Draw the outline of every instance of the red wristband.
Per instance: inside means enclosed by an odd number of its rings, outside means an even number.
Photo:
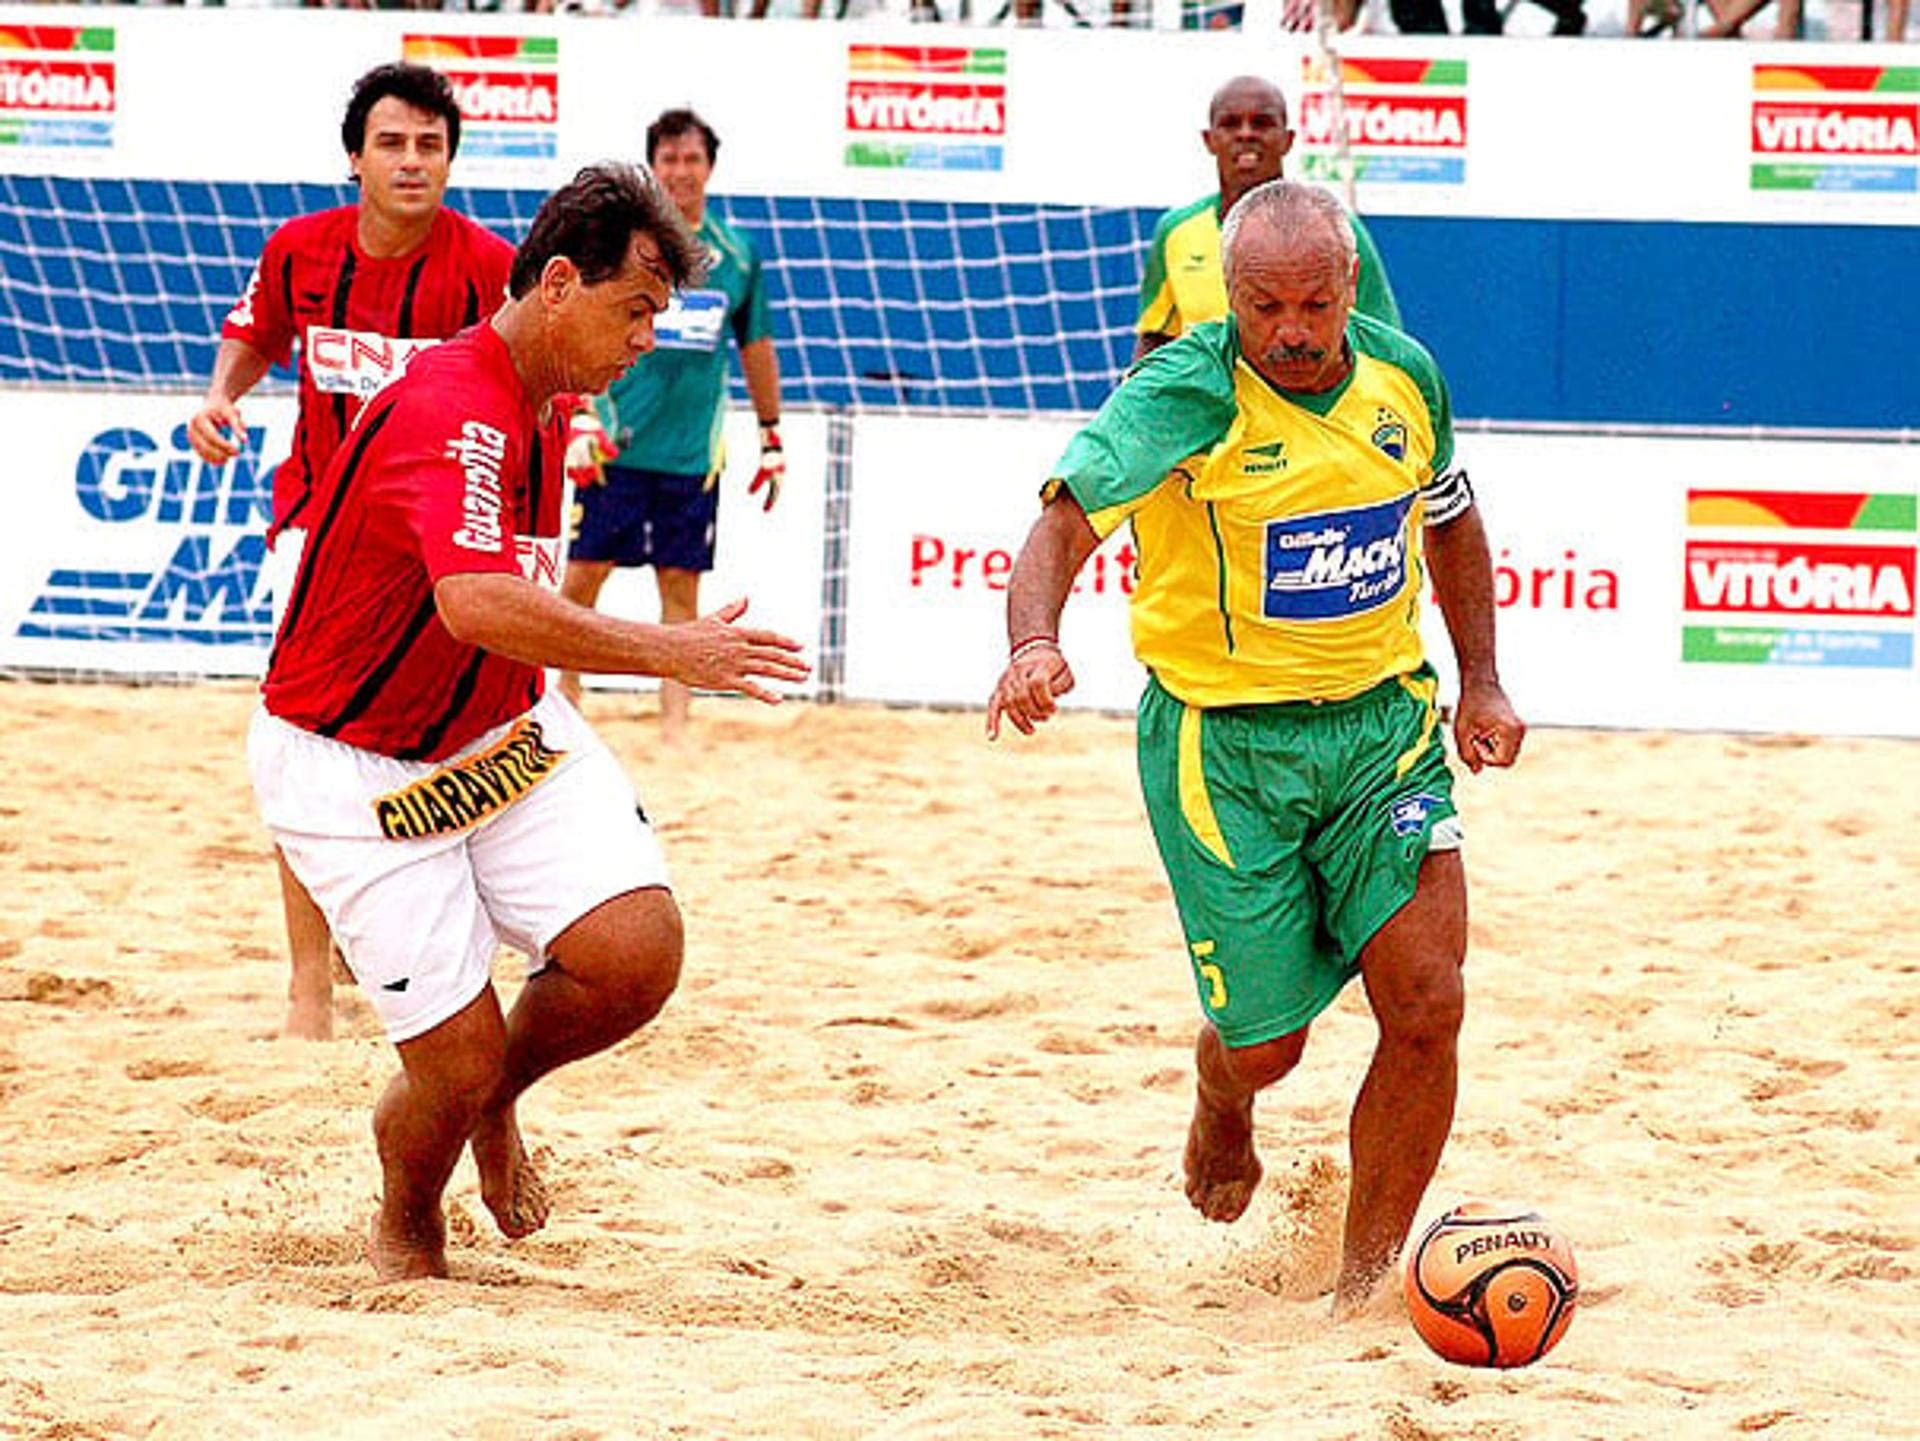
[[[1014,644],[1009,651],[1008,664],[1012,663],[1030,651],[1044,646],[1059,650],[1059,644],[1056,635],[1038,634],[1026,638]]]

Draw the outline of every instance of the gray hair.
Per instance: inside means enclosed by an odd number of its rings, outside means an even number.
[[[1311,249],[1335,243],[1339,249],[1344,267],[1349,273],[1358,253],[1353,226],[1343,206],[1334,196],[1315,186],[1277,178],[1249,189],[1233,206],[1222,225],[1221,243],[1224,277],[1231,290],[1240,250],[1245,243],[1242,233],[1250,222],[1261,222],[1272,233],[1274,245],[1280,250]]]

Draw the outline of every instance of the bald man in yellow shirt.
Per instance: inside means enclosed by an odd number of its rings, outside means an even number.
[[[1135,360],[1196,325],[1226,316],[1228,306],[1220,253],[1220,226],[1236,201],[1252,187],[1283,176],[1284,160],[1294,142],[1284,97],[1274,84],[1258,77],[1244,76],[1227,81],[1212,97],[1203,143],[1216,162],[1219,191],[1191,204],[1165,213],[1157,223],[1142,280]],[[1360,261],[1355,309],[1397,328],[1402,322],[1396,298],[1374,240],[1358,217],[1349,215]]]
[[[1068,448],[1043,491],[1044,506],[1012,570],[1008,594],[1009,660],[988,705],[987,730],[1032,733],[1075,682],[1057,637],[1075,575],[1103,537],[1131,519],[1140,561],[1131,614],[1134,648],[1150,674],[1136,720],[1143,795],[1182,924],[1204,1020],[1196,1047],[1197,1099],[1185,1150],[1186,1195],[1207,1218],[1232,1222],[1247,1208],[1263,1172],[1254,1143],[1253,1099],[1298,1064],[1311,1022],[1356,975],[1363,979],[1379,1038],[1350,1120],[1351,1180],[1335,1314],[1358,1308],[1394,1263],[1451,1129],[1464,992],[1466,888],[1434,676],[1418,626],[1423,578],[1430,572],[1461,677],[1451,733],[1469,769],[1514,763],[1526,730],[1498,681],[1489,545],[1454,443],[1446,383],[1428,353],[1407,334],[1352,310],[1358,255],[1349,217],[1321,190],[1277,179],[1250,191],[1229,216],[1222,242],[1230,316],[1199,325],[1140,361]]]

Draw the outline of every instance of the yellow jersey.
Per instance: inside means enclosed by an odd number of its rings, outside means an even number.
[[[1064,485],[1103,538],[1131,519],[1139,558],[1130,621],[1135,652],[1171,694],[1194,706],[1344,699],[1423,663],[1419,624],[1422,524],[1451,519],[1472,502],[1457,465],[1444,377],[1423,347],[1405,333],[1355,312],[1346,331],[1355,366],[1343,384],[1324,394],[1293,394],[1273,386],[1242,356],[1233,320],[1205,323],[1143,359],[1069,445],[1042,495],[1049,500]]]
[[[1197,324],[1225,318],[1229,311],[1221,258],[1219,196],[1216,192],[1186,207],[1166,212],[1157,223],[1143,275],[1136,332],[1176,336]],[[1359,261],[1354,309],[1396,327],[1401,325],[1400,311],[1376,244],[1359,216],[1350,214]]]

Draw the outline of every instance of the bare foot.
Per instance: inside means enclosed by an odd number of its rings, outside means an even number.
[[[319,1041],[330,1040],[333,1035],[333,1019],[331,999],[331,982],[323,992],[289,991],[289,1006],[281,1034],[287,1038]]]
[[[405,1217],[389,1218],[384,1205],[370,1223],[367,1244],[368,1259],[383,1282],[447,1277],[449,1273],[445,1253],[445,1227],[443,1215],[436,1210],[430,1219],[411,1223]]]
[[[1198,1098],[1187,1138],[1184,1160],[1186,1195],[1195,1208],[1211,1221],[1232,1222],[1245,1212],[1264,1172],[1253,1145],[1251,1101],[1242,1107],[1223,1110],[1212,1106]]]
[[[523,1144],[511,1106],[501,1114],[483,1116],[471,1136],[471,1147],[480,1179],[481,1196],[503,1236],[517,1240],[545,1226],[551,1210],[549,1195]]]
[[[1356,1264],[1349,1262],[1344,1264],[1337,1282],[1332,1303],[1332,1319],[1336,1322],[1348,1321],[1362,1314],[1385,1308],[1392,1291],[1383,1284],[1393,1272],[1392,1264]]]

